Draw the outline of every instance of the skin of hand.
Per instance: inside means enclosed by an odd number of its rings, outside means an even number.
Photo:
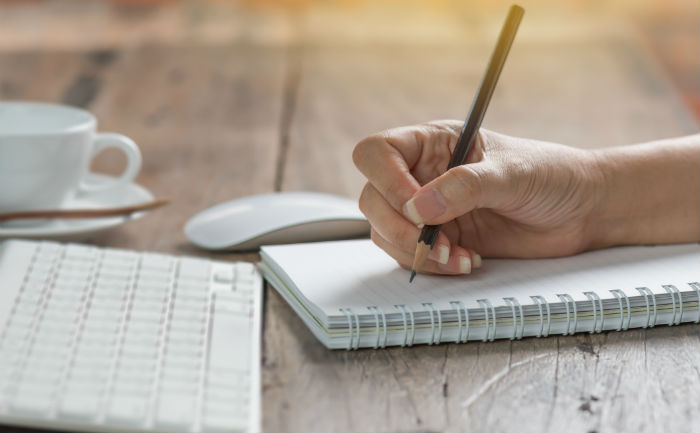
[[[436,121],[420,125],[391,129],[364,139],[354,148],[353,161],[368,180],[359,199],[360,208],[372,225],[372,240],[407,269],[411,266],[422,224],[444,224],[422,272],[448,274],[468,273],[481,266],[481,256],[527,258],[566,256],[590,249],[620,244],[668,241],[690,241],[700,237],[700,223],[694,224],[700,217],[700,141],[697,136],[680,146],[682,151],[691,156],[689,164],[681,159],[675,163],[690,177],[683,182],[690,190],[671,200],[687,200],[674,212],[687,215],[677,233],[659,233],[657,229],[633,231],[634,224],[629,223],[629,206],[639,199],[628,195],[647,181],[644,177],[664,174],[648,172],[649,159],[654,160],[654,148],[642,149],[640,158],[620,153],[579,149],[552,143],[512,137],[481,129],[465,164],[445,172],[463,123],[456,121]],[[628,167],[619,161],[636,160],[639,164]],[[660,226],[659,217],[645,223]],[[654,199],[641,190],[644,199]],[[695,211],[685,212],[696,202]],[[666,191],[661,188],[656,194],[663,196]],[[630,180],[625,176],[638,176]]]

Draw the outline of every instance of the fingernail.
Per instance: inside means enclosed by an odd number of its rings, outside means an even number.
[[[442,264],[447,264],[449,258],[450,250],[449,246],[445,245],[437,245],[437,248],[431,251],[430,258]]]
[[[467,274],[471,273],[471,260],[467,257],[462,256],[459,260],[459,272],[463,274]]]
[[[446,202],[440,193],[434,189],[430,189],[420,193],[405,203],[403,210],[404,215],[416,224],[422,224],[426,221],[437,217],[443,214],[446,210]]]
[[[417,224],[420,229],[424,225],[420,216],[415,206],[414,200],[412,199],[405,203],[402,210],[403,210],[404,215],[416,224]]]
[[[475,254],[474,257],[473,262],[473,266],[476,268],[480,268],[482,265],[482,258],[479,254]]]

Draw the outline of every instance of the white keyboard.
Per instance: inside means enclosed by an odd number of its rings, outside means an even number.
[[[230,263],[70,244],[11,240],[0,243],[0,423],[75,431],[202,432],[260,431],[260,363],[261,279],[253,264],[247,263]]]

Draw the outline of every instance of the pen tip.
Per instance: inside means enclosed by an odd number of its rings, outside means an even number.
[[[413,283],[412,282],[414,279],[416,275],[416,271],[412,269],[409,281],[409,283]]]

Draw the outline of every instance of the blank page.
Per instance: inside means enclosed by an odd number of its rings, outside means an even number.
[[[700,246],[696,244],[620,247],[584,253],[576,256],[562,258],[522,260],[514,259],[484,259],[482,268],[474,270],[471,275],[455,276],[436,276],[418,275],[413,283],[408,283],[409,271],[400,268],[394,260],[368,240],[353,240],[263,247],[263,252],[283,270],[298,289],[299,295],[314,304],[328,316],[337,315],[340,308],[351,307],[359,310],[369,306],[378,306],[388,310],[401,303],[420,310],[420,304],[430,302],[440,309],[451,309],[449,301],[462,301],[467,308],[479,308],[477,299],[489,299],[495,305],[505,305],[501,298],[514,297],[523,305],[533,304],[529,296],[539,295],[551,302],[560,302],[556,295],[567,292],[577,300],[586,300],[582,292],[595,291],[604,299],[614,299],[608,290],[622,290],[631,296],[639,295],[633,288],[645,286],[657,293],[663,293],[662,284],[675,284],[681,291],[688,290],[687,282],[700,281]]]

